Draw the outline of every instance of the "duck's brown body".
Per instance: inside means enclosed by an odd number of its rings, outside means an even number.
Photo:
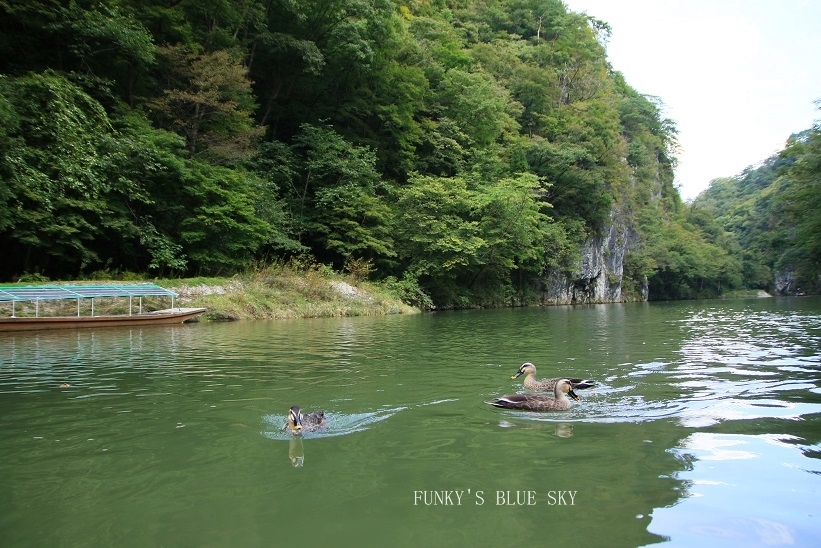
[[[315,411],[303,416],[302,422],[304,430],[312,431],[326,428],[328,426],[324,411]]]
[[[512,378],[515,379],[522,375],[526,375],[523,384],[526,389],[538,392],[553,392],[556,385],[563,377],[543,379],[537,379],[536,366],[529,362],[525,362],[519,368],[517,372]],[[584,389],[593,386],[595,382],[579,378],[570,378],[564,377],[570,382],[572,389]]]
[[[568,398],[568,395],[575,400],[581,399],[574,392],[569,379],[559,379],[554,388],[554,398],[540,394],[515,394],[502,396],[493,400],[485,402],[496,407],[529,411],[563,411],[571,408],[571,402]]]

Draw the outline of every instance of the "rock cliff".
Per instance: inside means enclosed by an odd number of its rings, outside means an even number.
[[[578,262],[569,269],[556,269],[543,278],[539,284],[538,291],[543,304],[577,304],[622,302],[626,300],[622,288],[625,256],[640,243],[639,237],[627,222],[627,217],[618,210],[613,210],[610,215],[610,222],[600,234],[589,239],[582,247]],[[647,301],[648,291],[646,280],[642,285],[639,299]]]
[[[775,293],[779,295],[790,295],[795,293],[798,291],[795,285],[795,271],[791,268],[789,268],[775,273],[774,284]]]

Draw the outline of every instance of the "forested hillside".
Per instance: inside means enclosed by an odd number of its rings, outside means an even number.
[[[743,286],[768,290],[783,294],[817,292],[821,286],[818,279],[821,274],[821,127],[817,126],[791,137],[783,150],[755,167],[750,167],[735,177],[713,180],[707,190],[700,194],[692,204],[692,216],[703,219],[712,226],[712,234],[721,235],[719,242],[742,264]]]
[[[623,299],[641,298],[649,280],[650,298],[709,296],[742,283],[740,258],[710,232],[712,225],[697,212],[690,215],[673,185],[676,129],[661,114],[660,102],[633,89],[606,61],[607,23],[569,11],[559,0],[418,0],[0,0],[0,244],[3,250],[1,280],[117,277],[129,272],[152,276],[224,275],[295,256],[393,281],[410,295],[424,293],[439,307],[533,301],[535,288],[550,274],[574,272],[585,243],[606,232],[616,218],[635,239],[625,249],[623,279],[615,279]]]

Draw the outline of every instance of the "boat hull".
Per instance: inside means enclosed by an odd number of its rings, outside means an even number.
[[[26,317],[0,318],[0,332],[11,331],[61,329],[104,327],[125,326],[137,326],[182,323],[195,317],[205,312],[206,308],[174,308],[140,314],[108,316],[92,316]]]

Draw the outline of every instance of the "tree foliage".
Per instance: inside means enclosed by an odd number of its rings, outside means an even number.
[[[662,117],[660,101],[636,92],[607,63],[605,46],[610,27],[603,21],[568,11],[560,0],[505,0],[401,3],[390,0],[237,0],[168,2],[159,0],[32,0],[28,2],[0,1],[0,177],[0,238],[10,258],[0,269],[4,280],[36,271],[55,278],[91,275],[95,270],[182,274],[234,272],[256,261],[306,254],[334,266],[373,264],[373,274],[428,293],[436,306],[459,306],[517,300],[552,270],[572,270],[581,242],[604,231],[614,209],[629,212],[630,224],[645,244],[629,256],[627,273],[635,283],[648,276],[667,295],[688,296],[736,283],[732,260],[722,267],[709,259],[724,249],[715,226],[703,216],[687,214],[673,185],[675,125]],[[807,176],[795,171],[787,213],[803,195],[796,188]]]
[[[716,179],[694,202],[692,207],[696,214],[713,218],[722,232],[722,237],[713,237],[712,241],[724,248],[741,264],[743,286],[793,293],[800,288],[807,290],[820,290],[818,277],[821,272],[821,226],[819,222],[819,182],[821,178],[821,129],[817,126],[791,137],[783,150],[755,167],[751,166],[735,177]],[[776,284],[776,278],[788,281]]]
[[[782,183],[784,188],[777,198],[778,206],[784,210],[787,216],[788,227],[795,229],[786,239],[788,245],[785,254],[777,263],[780,267],[793,268],[797,271],[798,283],[805,283],[804,287],[818,286],[821,271],[821,196],[821,126],[817,126],[803,137],[791,139],[781,156],[796,159],[784,172]]]
[[[190,157],[205,153],[214,163],[236,162],[249,154],[255,137],[260,136],[262,128],[256,127],[251,115],[255,105],[246,68],[227,51],[222,50],[200,55],[194,55],[181,46],[161,48],[160,54],[166,61],[166,84],[162,94],[147,105],[158,114],[160,124],[186,137]]]

